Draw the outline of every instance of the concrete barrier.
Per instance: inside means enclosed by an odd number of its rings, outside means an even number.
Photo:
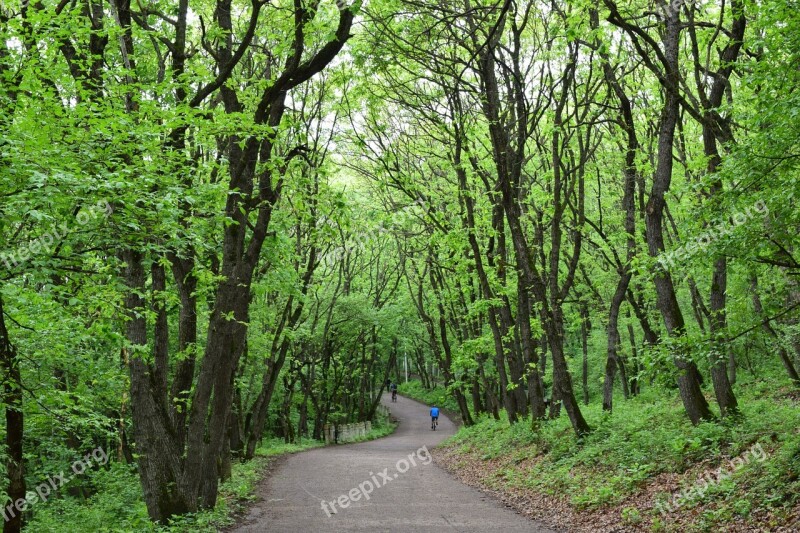
[[[326,424],[323,428],[324,439],[326,444],[339,444],[353,441],[357,439],[365,437],[372,429],[372,425],[371,421],[362,422],[347,424]]]

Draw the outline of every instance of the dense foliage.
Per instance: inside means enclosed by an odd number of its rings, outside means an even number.
[[[320,439],[325,425],[373,419],[387,380],[416,379],[407,390],[457,410],[464,425],[490,431],[499,424],[543,440],[568,419],[571,447],[593,447],[609,429],[635,418],[699,428],[725,427],[717,440],[735,447],[757,410],[742,386],[760,380],[780,406],[791,404],[800,385],[800,297],[798,247],[800,180],[800,6],[793,0],[583,2],[579,0],[493,2],[241,0],[131,2],[127,0],[8,1],[0,4],[0,360],[6,532],[117,490],[141,503],[129,519],[179,523],[216,507],[221,484],[232,477],[235,463],[253,460],[263,438]],[[82,457],[88,469],[32,500],[37,488]],[[572,464],[557,462],[545,477],[554,479]],[[659,398],[653,407],[631,400],[642,393]],[[668,469],[684,459],[682,452],[661,458]],[[680,399],[684,418],[676,419],[670,399]]]

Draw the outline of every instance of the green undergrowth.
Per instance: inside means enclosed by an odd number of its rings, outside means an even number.
[[[234,524],[238,513],[242,511],[247,503],[255,498],[256,489],[269,464],[275,457],[323,446],[322,442],[305,438],[300,444],[287,444],[281,439],[270,439],[264,441],[252,461],[234,463],[231,479],[222,484],[217,505],[214,509],[174,518],[169,525],[156,525],[149,521],[142,495],[139,480],[134,468],[121,463],[110,463],[108,468],[85,473],[98,491],[87,499],[67,496],[32,506],[24,531],[29,532],[111,533],[124,532],[185,533],[211,533]],[[357,440],[370,440],[382,437],[392,432],[396,426],[387,419],[379,419],[374,422],[372,432]]]
[[[444,387],[440,385],[433,389],[425,389],[419,380],[413,380],[406,383],[402,383],[398,385],[398,392],[401,394],[430,406],[437,403],[439,407],[457,414],[459,410],[458,405],[450,392]]]
[[[529,418],[510,427],[507,421],[483,417],[475,426],[463,428],[445,444],[457,454],[492,461],[500,465],[488,483],[498,489],[508,486],[568,499],[574,510],[597,510],[620,507],[620,522],[632,525],[644,520],[652,530],[669,530],[677,518],[698,531],[712,530],[727,522],[759,519],[760,523],[786,523],[800,500],[800,410],[796,401],[786,397],[787,390],[775,392],[768,380],[747,383],[738,389],[742,411],[740,419],[703,423],[695,427],[689,424],[677,395],[653,390],[628,401],[617,399],[612,416],[603,412],[600,405],[582,406],[582,412],[592,427],[592,433],[580,442],[575,438],[565,412],[559,419],[532,426]],[[659,491],[659,474],[678,474],[682,481],[682,488],[674,492]],[[725,475],[721,481],[707,484],[698,481],[702,473],[718,469]],[[653,483],[653,498],[643,501],[635,495]],[[686,495],[678,500],[671,499],[675,494]],[[672,504],[667,513],[661,513],[667,504]],[[651,507],[660,502],[662,506],[656,511]]]

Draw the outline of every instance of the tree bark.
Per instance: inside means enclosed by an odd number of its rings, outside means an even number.
[[[6,492],[10,503],[3,511],[4,522],[3,533],[19,533],[22,529],[22,512],[16,504],[21,500],[25,500],[26,488],[23,448],[24,434],[24,419],[21,375],[19,367],[19,359],[15,347],[12,343],[6,324],[2,295],[0,295],[0,365],[3,375],[2,402],[5,407],[5,434],[6,474],[8,481]]]
[[[646,232],[649,253],[654,259],[664,252],[663,216],[666,203],[665,196],[670,187],[673,167],[673,149],[675,130],[679,115],[679,101],[678,97],[679,75],[678,54],[681,25],[678,10],[672,10],[665,17],[666,28],[663,35],[665,79],[664,96],[665,100],[661,116],[657,148],[657,163],[650,195],[646,208]],[[693,424],[713,418],[707,402],[702,392],[700,375],[694,362],[681,344],[681,339],[685,337],[685,325],[683,315],[678,303],[673,282],[669,271],[662,268],[654,276],[658,306],[663,317],[668,334],[678,339],[678,353],[674,354],[673,361],[679,372],[678,385],[686,412]]]
[[[581,312],[581,328],[582,360],[582,379],[583,399],[584,405],[589,405],[588,373],[588,338],[590,326],[589,319],[589,312],[585,303],[581,302],[580,306]]]
[[[760,297],[758,293],[758,279],[756,275],[752,274],[750,278],[751,297],[755,313],[762,322],[762,329],[777,342],[778,354],[790,380],[796,388],[800,388],[800,376],[791,358],[778,333],[766,319],[765,321],[765,315]]]
[[[746,21],[743,2],[739,0],[732,0],[733,21],[731,31],[731,39],[721,54],[722,67],[716,72],[707,96],[703,84],[697,83],[701,101],[704,107],[702,129],[704,153],[708,159],[707,173],[714,178],[707,194],[711,199],[723,192],[723,183],[716,175],[721,159],[717,145],[717,141],[719,137],[730,141],[725,120],[720,118],[717,111],[722,102],[726,90],[729,86],[729,79],[743,43]],[[712,348],[711,375],[717,401],[723,416],[739,413],[738,405],[728,373],[728,360],[730,356],[724,339],[727,326],[726,301],[727,295],[727,257],[719,256],[714,259],[710,295],[710,327]],[[704,75],[704,68],[696,68],[697,79]],[[693,43],[696,43],[693,25],[689,29]],[[696,64],[701,59],[696,56]]]
[[[170,415],[171,406],[165,404],[163,390],[154,383],[160,371],[147,362],[141,352],[147,341],[147,325],[143,318],[146,303],[140,294],[145,294],[144,255],[135,248],[122,252],[126,265],[125,278],[129,291],[126,301],[128,342],[133,352],[130,358],[131,397],[140,476],[150,517],[155,521],[165,521],[171,516],[215,506],[220,474],[229,451],[228,428],[233,400],[234,376],[244,348],[249,320],[250,287],[274,210],[280,199],[286,162],[300,154],[298,147],[283,155],[282,166],[272,167],[275,137],[241,137],[234,134],[226,139],[229,165],[228,193],[223,214],[232,224],[226,224],[223,231],[219,276],[222,280],[215,291],[204,352],[193,387],[185,388],[185,382],[178,385],[179,391],[193,390],[187,417]],[[262,94],[253,114],[253,123],[278,129],[282,121],[288,92],[323,70],[340,51],[348,39],[354,15],[350,8],[341,8],[335,36],[305,62],[301,62],[306,42],[302,23],[293,33],[292,52],[282,72]],[[218,90],[226,113],[235,114],[244,109],[235,90],[224,83],[241,55],[234,57],[234,50],[230,0],[218,0],[214,15],[220,27],[228,31],[216,52],[221,74],[216,80],[200,88],[187,105],[194,108]],[[122,32],[121,44],[125,58],[133,55],[130,2],[123,0],[117,5]],[[237,46],[246,47],[253,35],[262,3],[253,3],[249,29]],[[130,94],[126,98],[128,112],[136,113],[135,102]],[[185,420],[185,443],[183,428],[173,424]],[[193,374],[193,368],[185,368],[185,377]],[[302,18],[302,9],[295,16]]]
[[[638,170],[636,160],[640,148],[633,113],[633,106],[627,94],[620,83],[611,64],[609,54],[600,51],[603,61],[603,71],[606,84],[610,87],[618,101],[617,121],[626,135],[626,145],[625,166],[623,170],[623,190],[622,207],[625,213],[624,226],[626,237],[626,255],[624,265],[619,260],[615,251],[614,255],[619,279],[610,304],[607,331],[607,357],[603,393],[603,410],[612,411],[613,405],[613,386],[616,369],[620,370],[624,397],[628,398],[628,386],[623,363],[619,355],[620,335],[618,326],[620,309],[628,292],[632,274],[629,267],[636,254],[636,216],[635,199]],[[591,25],[595,29],[599,27],[599,14],[594,8],[590,13]]]

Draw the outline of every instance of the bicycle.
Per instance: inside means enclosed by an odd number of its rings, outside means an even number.
[[[433,431],[435,431],[437,426],[438,426],[438,417],[432,417],[431,427]]]
[[[396,390],[392,390],[392,394],[391,399],[393,403],[396,403],[397,401],[397,392]]]

